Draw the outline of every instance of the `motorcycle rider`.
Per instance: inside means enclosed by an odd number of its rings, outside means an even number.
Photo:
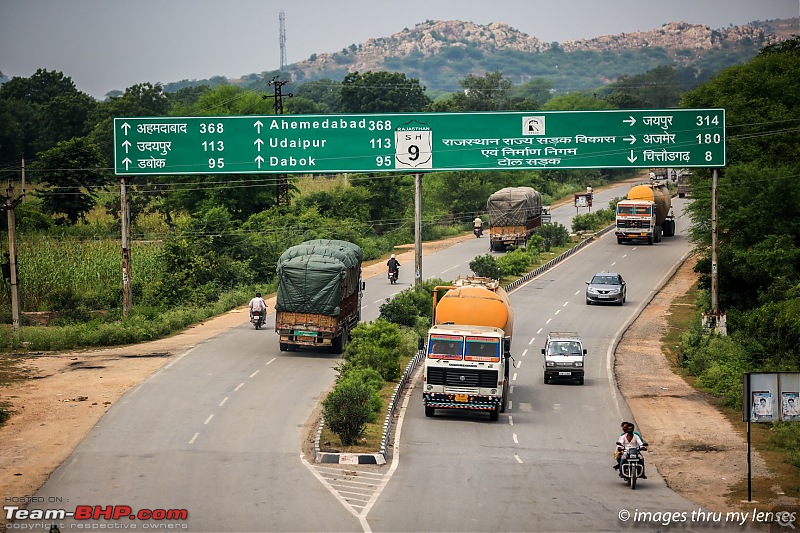
[[[642,450],[646,450],[647,446],[647,443],[643,441],[639,435],[634,432],[635,426],[633,423],[628,423],[624,428],[624,432],[618,440],[616,450],[621,452],[619,460],[620,477],[624,477],[622,474],[622,470],[621,466],[627,461],[629,449],[636,447]],[[645,468],[645,461],[643,455],[640,454],[640,460],[642,467],[641,479],[647,479]]]
[[[616,449],[614,456],[614,464],[613,468],[618,471],[620,467],[619,460],[622,450]],[[621,438],[625,435],[625,428],[632,423],[624,420],[621,424],[621,433],[616,442],[621,442]],[[642,436],[639,432],[634,430],[634,435],[638,436],[644,443],[644,440]]]
[[[259,311],[261,315],[261,320],[265,322],[265,318],[267,306],[260,292],[256,292],[255,297],[250,300],[249,304],[250,314],[250,318],[252,322],[252,320],[254,311]]]
[[[479,216],[475,216],[477,217],[473,220],[473,228],[479,233],[477,234],[482,234],[482,220]]]
[[[400,264],[397,260],[395,256],[395,254],[392,254],[390,258],[387,262],[387,267],[388,265],[389,272],[397,272],[399,276],[399,268]]]

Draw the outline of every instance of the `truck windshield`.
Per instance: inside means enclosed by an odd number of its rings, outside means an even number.
[[[466,355],[469,357],[488,357],[495,358],[499,357],[499,342],[496,340],[474,340],[468,337],[466,348]]]
[[[634,206],[621,205],[617,205],[617,210],[618,214],[627,215],[634,214]]]
[[[429,356],[439,355],[450,356],[462,356],[462,342],[460,338],[457,340],[451,336],[447,339],[441,338],[431,338],[428,351]]]

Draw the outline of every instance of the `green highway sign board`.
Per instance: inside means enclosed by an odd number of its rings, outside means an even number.
[[[684,167],[723,167],[726,163],[724,109],[661,109],[647,110],[555,111],[330,115],[266,115],[194,117],[138,117],[114,119],[115,174],[120,175],[296,173],[423,172],[453,170],[491,170]]]

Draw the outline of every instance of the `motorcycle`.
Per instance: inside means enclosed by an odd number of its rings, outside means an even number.
[[[388,278],[391,284],[395,284],[397,282],[399,274],[399,270],[395,269],[396,270],[389,270],[388,273]]]
[[[260,311],[254,310],[251,317],[251,322],[254,326],[257,331],[264,325],[265,321],[265,314]]]
[[[646,451],[647,447],[645,446],[641,448],[635,447],[630,448],[627,452],[627,459],[620,466],[620,475],[631,488],[633,490],[635,490],[637,479],[642,477],[644,470],[644,466],[642,463],[641,452]],[[622,443],[617,443],[618,446],[622,446]]]
[[[474,226],[474,233],[476,237],[476,238],[480,238],[482,235],[482,226]]]

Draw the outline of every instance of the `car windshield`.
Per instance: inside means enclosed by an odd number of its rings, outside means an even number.
[[[617,278],[613,276],[595,276],[592,280],[592,284],[597,285],[615,285],[619,284]]]
[[[555,342],[551,343],[550,348],[550,355],[581,355],[581,350],[579,345],[577,342],[569,341],[563,342]]]

